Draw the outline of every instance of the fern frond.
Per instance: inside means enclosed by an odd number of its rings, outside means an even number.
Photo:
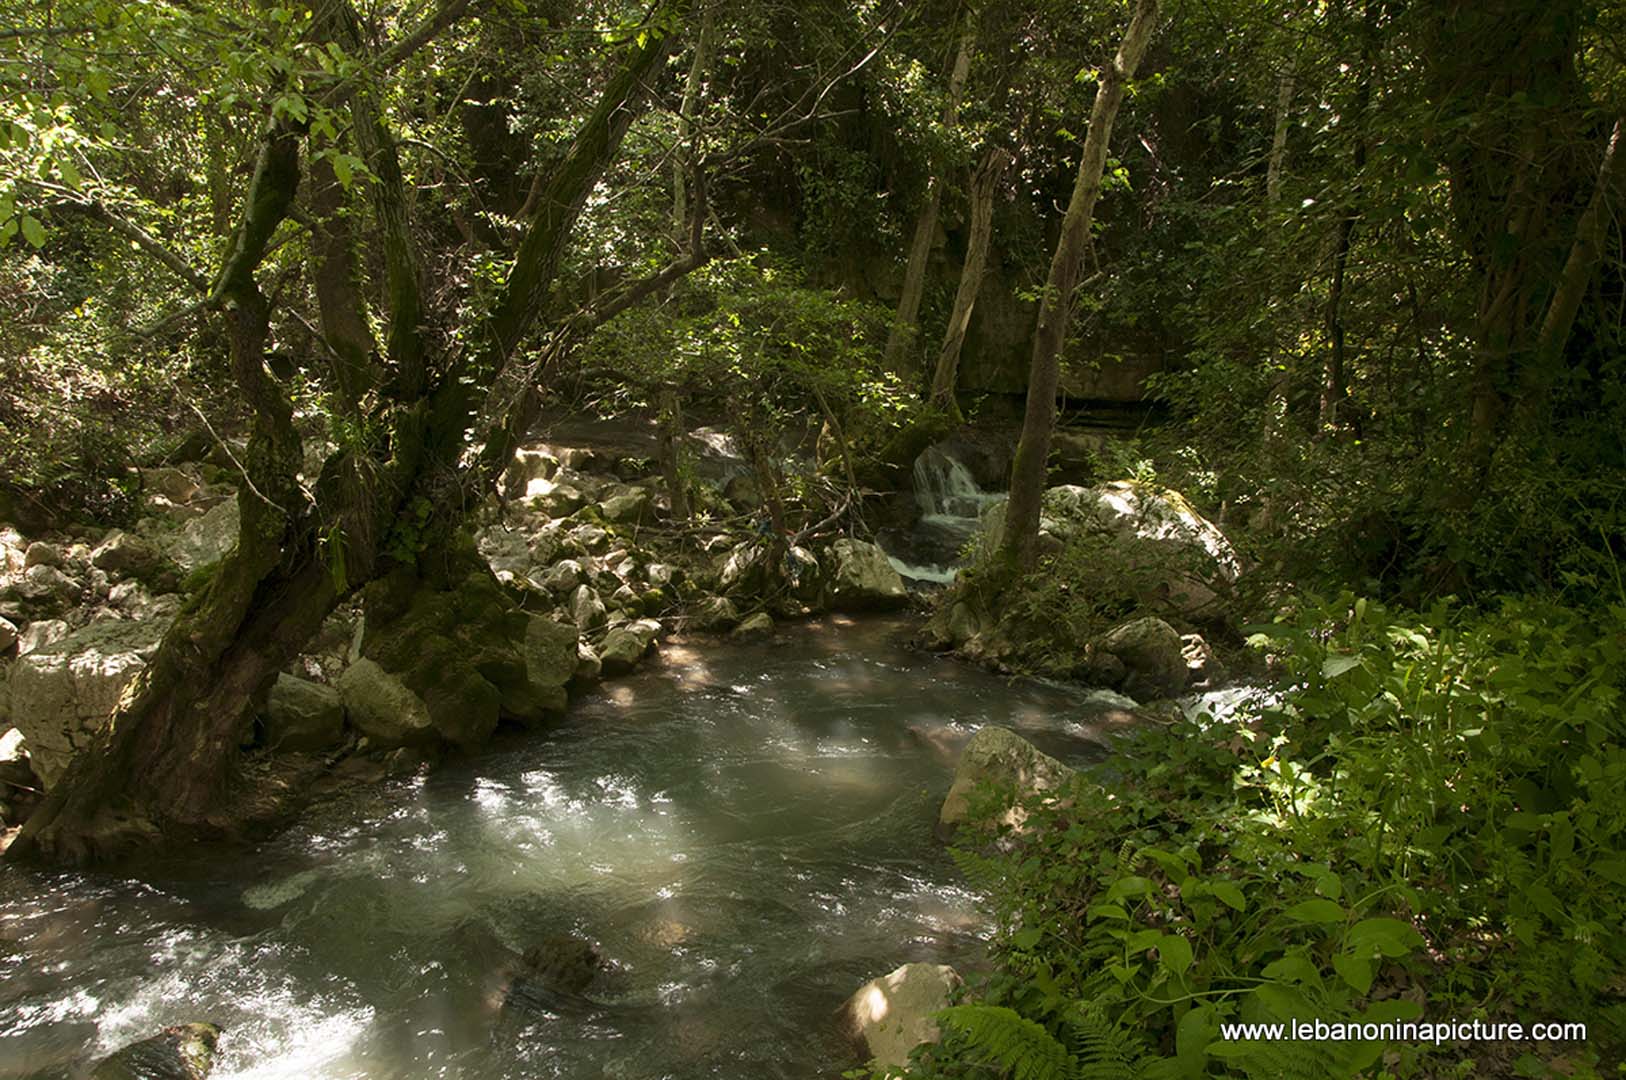
[[[1002,1068],[1015,1080],[1073,1080],[1073,1060],[1067,1049],[1042,1026],[1006,1007],[983,1005],[961,1005],[948,1008],[936,1014],[940,1024],[960,1034],[967,1042],[971,1050]]]
[[[1066,1026],[1066,1042],[1075,1060],[1074,1080],[1135,1080],[1143,1076],[1146,1062],[1146,1050],[1129,1031],[1109,1021],[1092,1009],[1077,1007],[1069,1017]]]

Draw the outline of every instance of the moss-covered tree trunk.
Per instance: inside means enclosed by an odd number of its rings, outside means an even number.
[[[1034,337],[1023,427],[1014,461],[1000,556],[1012,567],[1025,570],[1033,564],[1051,441],[1056,415],[1061,353],[1065,341],[1072,304],[1101,186],[1112,129],[1127,86],[1145,52],[1157,18],[1158,0],[1139,0],[1114,61],[1103,68],[1076,179],[1051,266]]]
[[[416,268],[392,145],[364,96],[357,101],[358,146],[373,166],[388,297],[390,387],[367,420],[390,434],[365,451],[343,450],[327,461],[311,495],[297,482],[303,451],[289,400],[264,363],[272,310],[255,277],[300,187],[301,132],[283,121],[273,122],[262,141],[243,215],[209,300],[227,324],[236,389],[254,416],[239,493],[241,526],[238,543],[188,603],[91,748],[78,755],[9,850],[7,857],[82,864],[166,840],[230,833],[239,817],[229,801],[241,737],[257,696],[307,642],[342,596],[408,562],[441,552],[498,473],[484,467],[489,456],[507,461],[535,398],[527,382],[485,426],[487,454],[470,466],[464,462],[465,433],[480,420],[468,389],[471,363],[508,371],[517,344],[532,330],[583,202],[617,153],[652,73],[671,47],[670,36],[650,34],[610,82],[543,192],[505,284],[475,337],[483,344],[476,358],[446,359],[433,379],[421,333]],[[318,222],[318,302],[325,307],[359,303],[359,294],[336,276],[357,233],[328,220]],[[366,320],[335,309],[323,312],[336,379],[358,373]],[[426,506],[428,518],[402,531],[405,505]],[[318,213],[344,210],[318,198]]]

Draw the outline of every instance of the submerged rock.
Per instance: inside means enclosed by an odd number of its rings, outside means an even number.
[[[877,610],[900,607],[907,602],[908,594],[901,577],[882,550],[876,545],[843,537],[833,544],[831,550],[834,565],[830,579],[830,597],[833,608],[846,611]]]
[[[1006,728],[986,726],[979,730],[967,744],[956,767],[953,782],[940,811],[938,829],[940,835],[947,836],[954,828],[970,819],[974,795],[979,786],[987,785],[997,793],[998,821],[1013,827],[1019,827],[1025,816],[1018,804],[1035,794],[1060,791],[1070,784],[1077,772]]]
[[[158,1035],[126,1046],[101,1061],[91,1072],[91,1080],[204,1080],[212,1068],[216,1045],[222,1029],[211,1023],[190,1023],[167,1028]]]
[[[951,966],[911,962],[865,984],[839,1010],[843,1027],[849,1036],[862,1043],[873,1064],[882,1069],[904,1069],[910,1053],[918,1044],[936,1042],[940,1031],[933,1015],[951,1003],[953,993],[963,982]]]

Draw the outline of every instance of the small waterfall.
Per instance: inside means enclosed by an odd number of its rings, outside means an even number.
[[[916,459],[913,468],[913,486],[915,499],[925,517],[938,518],[978,519],[984,507],[1003,496],[982,491],[965,465],[938,447],[932,445]]]
[[[890,561],[903,577],[914,581],[947,585],[958,573],[961,549],[977,530],[982,512],[987,506],[1003,499],[1004,494],[981,491],[967,466],[940,447],[934,445],[923,452],[913,464],[913,494],[922,515],[912,534],[904,538],[901,551],[890,555]]]

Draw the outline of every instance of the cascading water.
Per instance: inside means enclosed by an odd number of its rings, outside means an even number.
[[[913,466],[913,493],[921,515],[913,531],[900,546],[900,551],[889,556],[892,565],[906,578],[918,582],[947,583],[953,580],[959,569],[961,550],[978,529],[981,514],[987,507],[1004,499],[1004,494],[982,491],[967,466],[939,446],[931,446],[918,457]]]

